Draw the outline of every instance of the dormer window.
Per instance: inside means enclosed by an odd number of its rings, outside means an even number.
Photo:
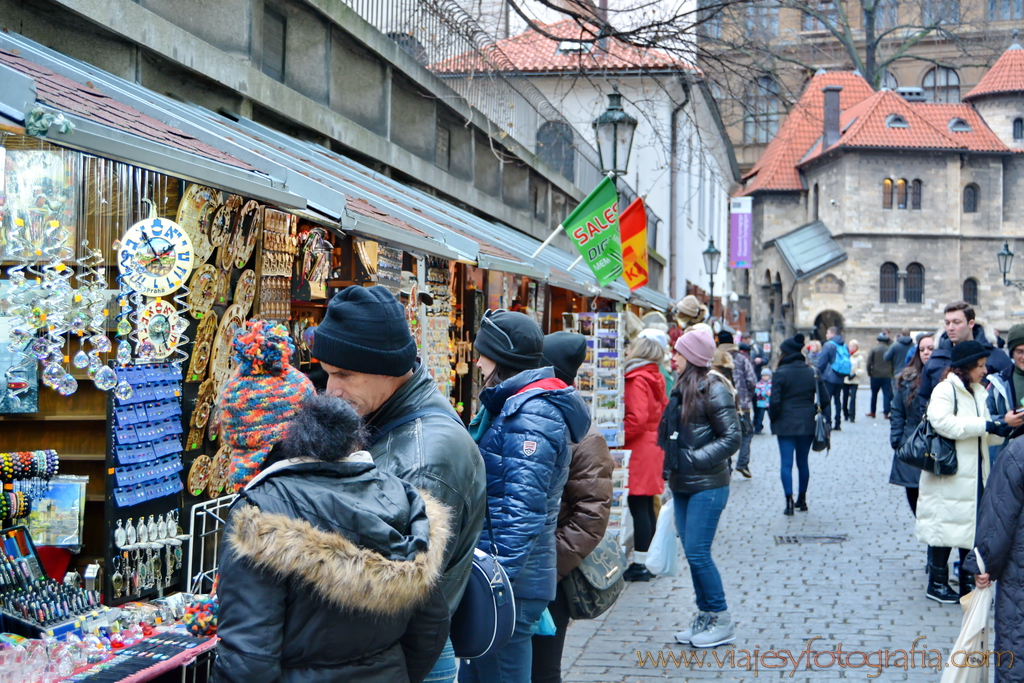
[[[886,120],[886,126],[889,128],[910,128],[907,122],[901,115],[895,114],[890,114]]]
[[[964,132],[968,133],[972,132],[972,126],[963,119],[959,118],[955,118],[949,121],[948,127],[951,132]]]
[[[567,40],[559,42],[557,52],[561,54],[586,54],[591,51],[592,43],[586,42]]]

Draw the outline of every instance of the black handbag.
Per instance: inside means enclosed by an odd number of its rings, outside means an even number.
[[[596,618],[612,607],[625,585],[623,576],[627,563],[626,555],[618,541],[618,532],[606,532],[600,544],[583,560],[580,566],[574,569],[562,579],[561,584],[567,598],[569,617],[575,620]]]
[[[935,475],[946,476],[957,474],[958,462],[955,441],[937,434],[925,416],[921,421],[911,435],[895,452],[898,461]],[[955,387],[954,390],[954,416],[958,409]]]
[[[491,554],[475,548],[469,580],[459,605],[451,619],[449,636],[456,656],[461,659],[479,658],[505,646],[513,635],[516,622],[516,610],[512,585],[505,571],[500,564],[488,507],[486,513],[486,524],[490,539]]]
[[[815,381],[815,406],[816,410],[814,435],[811,448],[814,452],[828,451],[830,447],[831,426],[827,417],[821,408],[820,393],[821,381],[816,369],[814,373]]]

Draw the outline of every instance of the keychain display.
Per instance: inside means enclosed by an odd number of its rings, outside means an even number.
[[[397,298],[401,292],[402,251],[393,248],[383,244],[377,244],[377,251],[376,275],[377,283],[389,289]]]

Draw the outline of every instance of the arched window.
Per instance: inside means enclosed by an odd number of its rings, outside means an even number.
[[[812,221],[817,221],[819,218],[819,186],[816,182],[813,187],[812,208]]]
[[[883,182],[883,196],[882,201],[883,209],[892,209],[893,199],[893,181],[887,178]]]
[[[963,284],[963,300],[973,306],[978,306],[978,282],[973,278],[967,278]]]
[[[953,103],[960,101],[960,79],[955,70],[945,67],[935,67],[925,74],[922,85],[925,92],[926,99],[930,102]]]
[[[538,130],[536,140],[536,153],[542,160],[569,180],[575,182],[574,169],[574,130],[571,124],[555,121],[550,121],[542,124]]]
[[[907,303],[923,303],[923,298],[924,270],[920,264],[916,263],[908,264],[905,286],[905,298]]]
[[[899,179],[896,184],[896,191],[897,199],[896,203],[898,209],[907,209],[907,181],[904,179]]]
[[[1013,122],[1013,140],[1020,140],[1024,139],[1024,119],[1020,118],[1016,118]]]
[[[974,213],[978,211],[979,195],[979,188],[976,184],[972,183],[964,187],[963,196],[963,209],[964,213]]]
[[[772,78],[764,76],[759,78],[747,87],[746,98],[746,116],[744,122],[744,141],[750,143],[767,143],[774,137],[778,130],[781,105],[779,97],[779,86]]]
[[[921,179],[915,179],[911,184],[910,190],[911,200],[911,210],[921,210],[923,185]]]
[[[897,266],[892,263],[886,263],[881,266],[880,273],[880,283],[879,287],[880,297],[880,303],[897,303],[898,299]]]

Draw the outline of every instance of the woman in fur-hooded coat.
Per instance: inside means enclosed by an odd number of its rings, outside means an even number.
[[[443,553],[449,534],[447,508],[398,478],[377,469],[366,451],[356,451],[360,437],[357,414],[340,399],[319,395],[307,400],[282,441],[270,452],[259,473],[242,491],[231,511],[221,551],[219,588],[219,646],[214,680],[233,683],[419,682],[427,675],[444,647],[449,629],[449,612],[438,582],[443,569]]]

